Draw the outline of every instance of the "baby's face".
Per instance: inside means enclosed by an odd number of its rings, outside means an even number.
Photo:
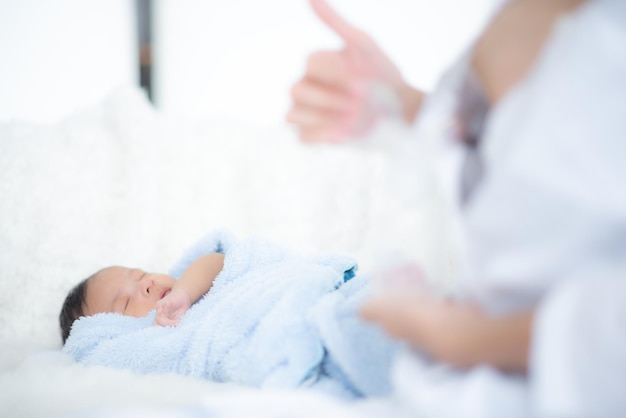
[[[88,316],[103,312],[116,312],[128,316],[141,317],[146,315],[154,308],[156,303],[168,294],[176,282],[174,278],[168,275],[155,273],[147,273],[142,270],[116,266],[104,269],[88,282],[84,308],[84,314]]]

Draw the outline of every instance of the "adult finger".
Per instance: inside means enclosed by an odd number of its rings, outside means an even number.
[[[374,296],[364,302],[359,309],[360,316],[365,319],[372,322],[384,322],[387,316],[395,314],[394,310],[397,306],[397,303],[393,303],[393,299],[390,303],[389,297],[381,296]]]
[[[350,94],[343,90],[320,83],[313,80],[304,80],[294,85],[291,90],[291,96],[295,106],[301,106],[330,111],[345,112],[353,111],[355,99]]]
[[[302,106],[295,106],[288,112],[287,121],[300,127],[331,127],[340,125],[345,117],[345,115],[339,112],[328,111]]]
[[[308,127],[304,126],[299,128],[299,137],[303,142],[312,143],[340,143],[346,136],[339,128],[331,126],[322,126]]]
[[[305,80],[310,80],[327,85],[345,89],[354,77],[354,71],[349,65],[348,60],[344,51],[318,51],[313,53],[308,57],[305,70]]]

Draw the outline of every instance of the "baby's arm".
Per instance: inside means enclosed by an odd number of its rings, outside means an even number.
[[[223,268],[224,256],[218,253],[212,253],[201,257],[194,261],[183,273],[168,295],[156,304],[156,309],[157,313],[155,321],[156,325],[177,325],[180,317],[188,310],[190,306],[202,297],[211,287],[215,278]]]

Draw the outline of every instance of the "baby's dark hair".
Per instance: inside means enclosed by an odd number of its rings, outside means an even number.
[[[83,309],[86,298],[86,293],[89,280],[99,273],[96,273],[77,284],[68,294],[65,299],[59,317],[62,339],[64,344],[69,336],[71,328],[75,320],[84,315],[84,311]]]

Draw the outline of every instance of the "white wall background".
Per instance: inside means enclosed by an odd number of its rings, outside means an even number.
[[[282,124],[289,104],[288,89],[302,73],[307,55],[316,49],[341,47],[340,40],[317,20],[306,0],[154,0],[154,85],[156,105],[164,111],[193,118],[220,117],[270,125]],[[23,119],[41,122],[54,122],[84,106],[98,102],[120,85],[138,84],[135,0],[0,0],[0,121]],[[423,88],[432,88],[441,72],[468,43],[482,24],[493,0],[328,0],[347,19],[369,32],[399,65],[410,82]]]
[[[54,122],[85,106],[100,101],[119,85],[138,84],[138,72],[135,24],[135,5],[133,0],[0,0],[0,122],[16,119],[44,122]]]
[[[267,124],[282,123],[289,104],[288,88],[302,73],[307,55],[316,49],[341,47],[340,40],[315,17],[307,0],[155,0],[155,47],[154,60],[156,67],[154,82],[156,104],[164,111],[192,117],[218,116]],[[328,0],[331,4],[351,22],[369,32],[397,63],[409,81],[422,88],[431,89],[442,71],[471,40],[483,23],[494,0]]]

